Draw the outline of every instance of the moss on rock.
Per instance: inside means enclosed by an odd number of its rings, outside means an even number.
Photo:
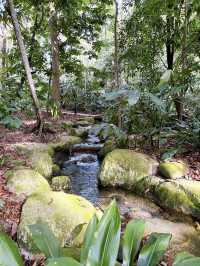
[[[171,179],[175,179],[180,178],[186,175],[188,171],[188,169],[187,165],[182,162],[164,162],[160,164],[159,169],[160,173],[165,177]]]
[[[144,154],[135,152],[129,150],[123,149],[116,149],[109,153],[105,158],[102,165],[100,175],[100,181],[103,186],[108,186],[108,185],[112,186],[129,188],[133,186],[137,182],[146,176],[153,175],[156,170],[158,165],[157,161]]]
[[[59,175],[61,172],[60,166],[56,164],[53,164],[52,169],[53,174],[52,172],[53,176],[59,176]]]
[[[52,175],[53,169],[52,171],[53,166],[53,162],[51,157],[48,153],[44,152],[34,152],[29,158],[32,168],[46,178],[49,179]]]
[[[81,143],[81,139],[80,137],[72,136],[67,136],[63,135],[65,136],[61,136],[59,140],[57,142],[49,144],[55,151],[68,151],[72,145],[76,144]]]
[[[71,246],[79,246],[82,244],[84,235],[87,225],[93,216],[97,211],[93,205],[88,201],[80,196],[69,194],[62,192],[49,192],[49,193],[33,195],[34,196],[29,197],[23,206],[22,211],[20,223],[18,229],[18,240],[21,245],[26,247],[30,250],[34,250],[34,247],[30,240],[30,232],[28,226],[34,224],[38,222],[46,222],[60,242],[63,247],[66,241],[70,238],[73,231],[78,225],[83,224],[84,225],[79,235],[71,242]]]
[[[54,150],[51,146],[51,145],[46,144],[42,143],[17,143],[12,145],[19,153],[30,156],[32,153],[39,152],[45,152],[52,156],[54,155]]]
[[[43,194],[50,191],[51,189],[46,179],[37,172],[33,170],[29,169],[21,169],[17,170],[14,170],[8,171],[6,175],[7,177],[7,186],[10,191],[20,196],[24,195],[25,196],[29,196],[36,193],[41,193]]]
[[[57,176],[53,178],[52,181],[51,186],[53,190],[58,191],[66,191],[71,189],[71,181],[69,177],[67,176]]]
[[[117,146],[114,140],[108,139],[110,140],[107,140],[104,144],[104,145],[99,152],[98,155],[100,158],[104,158],[108,153],[114,151],[112,150],[116,149],[116,145]]]

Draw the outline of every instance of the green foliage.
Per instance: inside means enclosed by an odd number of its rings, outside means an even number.
[[[123,266],[129,266],[134,265],[136,257],[137,253],[138,254],[141,244],[142,239],[144,234],[145,226],[145,222],[142,220],[132,220],[134,221],[130,221],[126,227],[125,234],[124,232],[123,251]]]
[[[89,224],[85,233],[84,239],[83,246],[81,250],[81,255],[80,262],[83,264],[85,264],[87,260],[90,247],[94,238],[94,234],[95,234],[97,228],[98,220],[95,214]]]
[[[75,260],[71,258],[63,257],[62,258],[58,258],[48,259],[46,266],[56,266],[54,265],[59,266],[79,266],[83,265],[81,264]]]
[[[167,234],[163,234],[153,233],[155,234],[151,234],[151,235],[147,242],[140,252],[137,265],[140,266],[154,266],[158,264],[162,258],[166,251],[169,245],[171,237],[171,235]]]
[[[46,257],[60,257],[61,253],[60,243],[49,228],[47,224],[39,223],[29,226],[32,236],[32,238],[35,244],[41,252],[45,254]]]
[[[196,266],[200,265],[200,258],[198,257],[196,257],[186,252],[182,252],[177,255],[173,264],[173,266],[190,266],[188,265]]]
[[[97,226],[97,229],[94,235],[94,237],[90,247],[87,260],[86,265],[96,266],[101,265],[105,265],[114,266],[116,262],[117,255],[120,242],[120,228],[121,224],[119,211],[115,201],[113,201],[110,205],[110,206],[106,211]]]
[[[45,265],[50,266],[56,265],[61,266],[80,266],[86,265],[91,266],[100,265],[113,266],[116,264],[120,242],[120,214],[116,203],[114,200],[105,212],[100,221],[98,221],[96,216],[93,217],[87,228],[81,252],[81,258],[79,262],[72,258],[63,256],[64,254],[63,250],[59,245],[58,241],[48,227],[44,224],[37,224],[30,227],[34,241],[37,246],[47,257]],[[154,266],[158,265],[169,246],[171,236],[170,234],[152,233],[145,242],[143,240],[144,236],[145,222],[142,220],[134,220],[129,222],[125,230],[123,238],[123,266],[133,265],[142,266]],[[7,236],[3,232],[0,235],[0,264],[8,266],[24,266],[15,243]],[[178,254],[175,259],[173,266],[184,266],[199,265],[200,261],[199,257],[192,256],[191,254],[183,252]]]
[[[17,246],[14,241],[11,240],[5,233],[1,232],[0,233],[0,265],[11,266],[24,266],[24,264],[18,250]]]

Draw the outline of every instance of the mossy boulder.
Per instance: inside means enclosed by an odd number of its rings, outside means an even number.
[[[46,152],[34,152],[29,158],[31,165],[32,168],[43,176],[48,179],[52,176],[53,168],[53,162],[51,156]]]
[[[159,167],[159,171],[163,177],[164,176],[165,178],[174,179],[175,179],[183,177],[188,174],[188,169],[187,165],[182,162],[162,162]]]
[[[70,121],[64,121],[63,123],[62,121],[61,127],[64,129],[69,129],[73,127],[74,126],[74,122]]]
[[[115,142],[116,141],[109,139],[111,140],[107,140],[104,144],[103,146],[100,150],[98,154],[98,155],[100,158],[104,158],[108,153],[114,151],[112,150],[116,149],[116,145],[117,146]]]
[[[160,205],[168,209],[172,209],[178,211],[176,212],[181,212],[185,214],[191,215],[195,217],[199,217],[200,219],[200,206],[197,201],[192,198],[183,188],[184,187],[180,186],[177,182],[170,181],[172,182],[160,182],[160,184],[154,188],[154,196]]]
[[[79,137],[84,139],[88,137],[88,130],[89,132],[88,128],[83,127],[79,127],[77,128],[73,128],[70,130],[70,134],[74,136]]]
[[[148,176],[150,177],[145,177],[136,182],[132,187],[129,187],[129,190],[143,197],[149,198],[155,202],[160,206],[164,208],[169,210],[173,210],[179,213],[183,213],[194,217],[200,219],[200,183],[197,181],[191,181],[182,179],[176,180],[172,180],[166,181],[159,177],[153,176]]]
[[[52,175],[55,176],[59,176],[59,175],[61,172],[60,166],[56,164],[53,164],[52,169],[52,173],[53,171]]]
[[[158,162],[147,155],[141,153],[135,152],[125,149],[116,149],[109,153],[105,158],[102,165],[100,175],[100,180],[102,185],[105,186],[123,187],[128,188],[132,187],[137,182],[144,177],[155,174],[158,164]]]
[[[12,147],[17,150],[20,154],[28,155],[29,156],[33,153],[41,152],[45,152],[52,156],[54,155],[54,150],[51,145],[42,143],[15,143],[17,144],[13,144]]]
[[[17,170],[13,170],[9,171],[6,173],[7,179],[7,186],[10,191],[20,196],[29,196],[36,193],[41,193],[43,194],[50,191],[51,189],[46,179],[36,171],[29,169],[19,169]]]
[[[67,176],[57,176],[53,178],[52,181],[51,186],[54,191],[66,191],[71,189],[71,181],[69,177]]]
[[[77,144],[82,142],[80,141],[82,141],[80,137],[72,136],[62,135],[55,143],[51,143],[50,146],[56,151],[68,151],[71,147],[72,145]]]
[[[34,250],[34,246],[30,239],[30,232],[28,226],[34,224],[38,222],[42,222],[47,223],[55,235],[59,240],[62,246],[64,246],[65,242],[70,239],[73,231],[79,224],[84,224],[80,234],[71,241],[70,245],[79,247],[82,244],[84,235],[87,225],[95,213],[98,215],[98,213],[94,206],[87,200],[79,196],[71,194],[67,194],[63,192],[48,192],[50,193],[36,194],[28,198],[24,205],[23,205],[20,223],[18,229],[18,240],[20,244],[30,250]]]

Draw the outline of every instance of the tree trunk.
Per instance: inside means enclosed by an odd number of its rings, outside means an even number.
[[[175,21],[174,17],[170,16],[168,16],[167,19],[167,38],[166,45],[167,63],[167,67],[169,70],[173,70],[174,64],[175,45],[175,41],[174,40],[175,36],[174,35],[176,30],[177,30],[174,25]],[[178,120],[182,120],[183,109],[182,98],[178,93],[175,93],[175,95],[173,99],[177,115]]]
[[[7,75],[6,74],[7,70],[6,72],[6,63],[7,47],[7,40],[6,31],[6,27],[7,26],[3,25],[3,34],[2,39],[1,50],[2,58],[1,62],[2,72],[2,78],[3,78],[1,82],[0,80],[0,83],[3,90],[5,86],[4,85],[4,80],[5,80]]]
[[[34,82],[32,77],[30,65],[28,60],[28,56],[27,56],[25,47],[19,24],[17,17],[16,12],[14,8],[13,0],[7,0],[13,25],[15,32],[17,40],[21,55],[23,65],[24,65],[25,70],[29,87],[30,92],[33,100],[33,102],[35,109],[37,118],[37,122],[40,130],[38,131],[41,133],[43,125],[43,120],[41,111],[35,88]]]
[[[51,34],[51,39],[52,59],[52,96],[51,94],[53,104],[53,108],[56,108],[56,112],[58,116],[60,114],[60,110],[61,104],[60,105],[61,100],[60,91],[60,80],[59,53],[59,44],[57,26],[57,15],[55,10],[52,15],[50,20]]]
[[[114,45],[115,49],[114,56],[114,68],[115,84],[115,88],[118,89],[119,89],[120,85],[119,68],[119,51],[118,34],[118,22],[119,8],[117,0],[114,0],[115,4],[115,13],[114,30]]]

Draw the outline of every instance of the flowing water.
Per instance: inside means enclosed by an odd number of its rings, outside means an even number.
[[[72,149],[71,154],[68,159],[68,160],[63,163],[63,174],[71,177],[72,191],[74,193],[80,195],[84,197],[95,204],[98,202],[99,195],[98,182],[98,178],[97,178],[100,166],[100,163],[97,155],[97,151],[102,147],[98,138],[93,135],[89,135],[88,139],[83,143],[74,145]]]

